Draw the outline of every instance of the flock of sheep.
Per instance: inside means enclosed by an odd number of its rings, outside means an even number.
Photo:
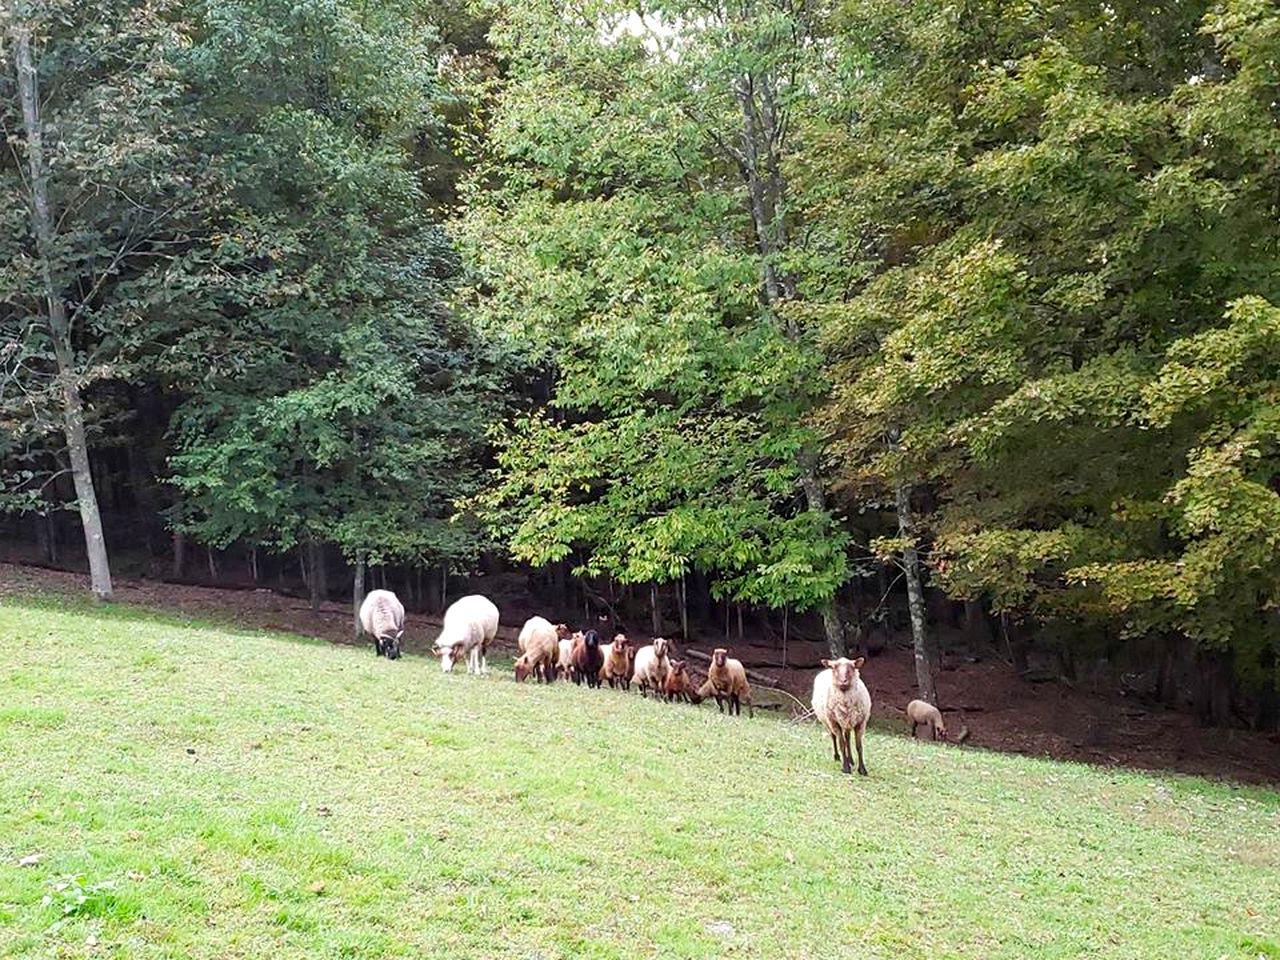
[[[713,696],[720,710],[739,715],[745,702],[749,717],[753,716],[751,690],[744,665],[724,648],[715,648],[709,662],[706,681],[697,687],[689,677],[686,660],[674,659],[670,641],[660,637],[637,649],[622,632],[606,644],[595,629],[570,632],[566,626],[535,615],[519,630],[515,677],[518,683],[531,676],[547,684],[559,677],[598,688],[605,683],[628,691],[634,682],[644,697],[652,690],[655,696],[696,703]],[[847,775],[852,772],[851,735],[856,749],[858,774],[868,774],[863,757],[863,737],[871,709],[871,697],[859,674],[864,658],[821,660],[824,669],[814,678],[812,705],[814,715],[830,735],[835,759]],[[448,606],[433,651],[446,673],[465,657],[468,673],[487,674],[486,650],[498,631],[499,609],[483,595],[468,595]],[[374,590],[366,596],[358,612],[361,629],[372,640],[377,654],[394,660],[400,657],[405,618],[403,605],[392,591]],[[933,705],[916,699],[906,707],[913,737],[918,726],[929,725],[935,738],[947,735],[940,712]]]

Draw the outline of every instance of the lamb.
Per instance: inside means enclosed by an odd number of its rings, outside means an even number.
[[[917,699],[911,701],[907,706],[905,711],[911,731],[911,736],[915,738],[918,725],[928,725],[931,730],[933,740],[941,739],[946,740],[948,736],[942,714],[938,708],[924,700]]]
[[[842,773],[851,774],[850,731],[855,734],[858,759],[858,774],[867,775],[863,757],[863,736],[871,709],[870,694],[860,677],[859,670],[865,659],[861,657],[853,660],[844,657],[834,660],[821,660],[822,665],[826,668],[815,677],[812,698],[812,706],[817,719],[827,730],[831,737],[835,761],[842,762]]]
[[[656,695],[661,693],[669,670],[668,654],[670,645],[667,639],[660,637],[654,639],[653,643],[639,649],[635,654],[632,682],[639,685],[642,696],[647,696],[647,690],[652,687]]]
[[[385,656],[390,660],[398,659],[401,654],[400,646],[404,628],[405,611],[402,604],[392,591],[378,589],[368,593],[361,604],[359,611],[359,619],[362,632],[373,640],[376,655]]]
[[[536,616],[527,620],[518,635],[517,645],[521,654],[515,662],[515,680],[520,683],[531,673],[544,683],[553,682],[555,667],[559,654],[559,642],[561,634],[568,631],[563,625],[554,625],[542,617]]]
[[[708,677],[700,693],[707,692],[714,696],[721,713],[727,701],[730,713],[740,715],[742,702],[748,704],[749,718],[753,717],[753,709],[750,689],[744,666],[740,660],[728,657],[727,648],[714,648],[708,670]]]
[[[588,630],[584,633],[578,630],[573,636],[574,643],[571,655],[574,682],[579,685],[585,679],[589,688],[598,688],[600,684],[600,674],[603,663],[599,634],[594,630]]]
[[[621,687],[629,691],[631,680],[629,650],[630,644],[625,634],[617,633],[611,643],[602,645],[603,664],[600,674],[600,680],[608,682],[611,688]]]
[[[566,680],[572,677],[572,652],[575,640],[571,637],[560,638],[558,645],[559,649],[556,667],[559,677]]]
[[[685,700],[695,705],[700,703],[703,698],[692,682],[687,671],[687,660],[674,660],[670,660],[670,668],[664,683],[663,692],[669,702],[676,700]]]
[[[488,645],[496,635],[499,619],[498,609],[491,601],[480,595],[468,595],[459,599],[449,606],[444,617],[442,629],[432,652],[441,657],[442,671],[451,673],[454,666],[465,654],[468,659],[468,673],[488,674],[486,655]]]

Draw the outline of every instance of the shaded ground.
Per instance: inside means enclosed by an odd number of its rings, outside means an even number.
[[[1192,716],[1143,703],[1094,695],[1061,683],[1027,683],[1008,664],[998,659],[975,662],[966,659],[946,662],[939,680],[940,702],[953,731],[968,727],[968,746],[1102,764],[1222,776],[1249,782],[1280,782],[1280,743],[1275,736],[1242,730],[1200,727]],[[327,602],[314,614],[306,601],[267,590],[233,590],[145,581],[118,581],[116,587],[118,601],[205,619],[295,633],[339,643],[352,643],[350,607]],[[910,651],[893,647],[867,662],[863,671],[881,723],[905,725],[902,709],[914,695],[914,674]],[[791,642],[788,662],[803,668],[782,669],[776,648],[736,644],[733,651],[754,671],[770,677],[807,707],[814,668],[824,651],[819,643]],[[86,588],[83,575],[0,562],[0,596],[36,593],[61,593],[81,598]],[[407,633],[409,651],[424,652],[439,631],[439,618],[413,613]],[[508,623],[499,632],[500,646],[513,647],[517,625]],[[785,708],[795,705],[783,698],[760,696]],[[692,648],[707,651],[715,642],[693,643]]]

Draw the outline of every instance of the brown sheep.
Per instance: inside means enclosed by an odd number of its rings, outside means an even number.
[[[670,660],[669,670],[663,685],[663,691],[668,702],[675,700],[685,700],[695,705],[700,703],[703,698],[689,677],[686,660]]]
[[[748,705],[749,717],[753,717],[753,710],[750,687],[746,675],[745,668],[739,660],[728,657],[727,648],[714,648],[708,670],[708,678],[699,693],[708,692],[714,697],[722,713],[727,702],[730,714],[740,715],[742,702]]]
[[[946,740],[948,735],[941,712],[937,707],[923,700],[918,699],[910,701],[905,710],[912,737],[916,737],[917,728],[922,725],[930,726],[933,740],[941,739]]]
[[[603,664],[601,668],[600,679],[608,682],[611,688],[621,687],[629,691],[631,682],[630,661],[630,652],[631,646],[625,634],[617,633],[611,643],[602,645]]]

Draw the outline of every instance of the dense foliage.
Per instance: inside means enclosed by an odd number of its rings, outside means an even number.
[[[5,7],[0,116],[14,149],[0,161],[0,313],[1,506],[49,511],[64,501],[71,384],[84,390],[88,446],[115,458],[97,480],[122,474],[173,531],[216,547],[332,549],[345,559],[467,566],[495,540],[519,561],[627,583],[697,582],[740,604],[819,610],[831,645],[843,643],[841,601],[854,600],[854,624],[880,615],[856,576],[893,564],[905,570],[921,665],[928,661],[921,584],[997,614],[1006,635],[1030,636],[1071,662],[1138,653],[1143,668],[1188,653],[1207,676],[1230,676],[1256,722],[1276,723],[1280,585],[1280,368],[1280,12],[1270,0],[886,2],[537,0],[476,6],[253,0],[183,6],[102,0],[84,4]],[[40,242],[28,202],[30,144],[15,102],[23,30],[38,55],[58,238]],[[66,305],[74,351],[58,359],[48,300]]]

